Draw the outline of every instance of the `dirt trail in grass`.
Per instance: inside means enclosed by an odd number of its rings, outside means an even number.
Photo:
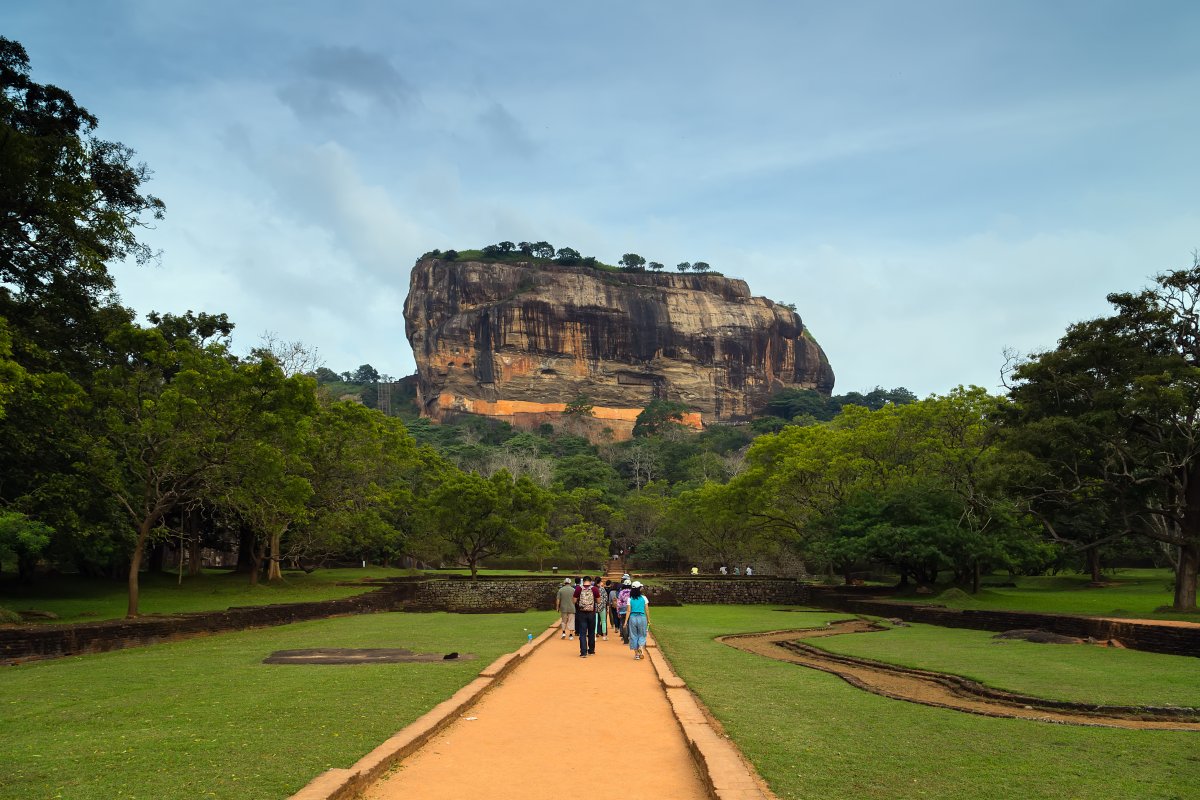
[[[544,643],[464,715],[368,790],[366,800],[404,799],[437,800],[484,798],[491,800],[559,800],[579,794],[610,793],[626,774],[638,796],[676,800],[700,800],[708,796],[650,660],[634,660],[631,651],[614,635],[607,641],[597,641],[597,654],[581,659],[577,642],[555,638]]]
[[[860,658],[829,653],[804,644],[798,640],[845,634],[887,630],[864,620],[855,619],[830,623],[828,627],[719,637],[718,641],[744,651],[832,673],[860,689],[891,698],[988,716],[1014,718],[1068,724],[1139,729],[1200,731],[1200,712],[1172,713],[1168,710],[1110,706],[1087,706],[1024,696],[1001,691],[957,676],[896,666]]]

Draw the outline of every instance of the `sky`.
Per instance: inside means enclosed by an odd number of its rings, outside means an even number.
[[[416,371],[401,314],[412,263],[428,249],[473,248],[503,240],[546,240],[614,264],[627,251],[667,264],[702,260],[772,300],[791,303],[826,351],[842,392],[904,386],[922,396],[973,383],[999,392],[1005,352],[1031,353],[1053,347],[1068,324],[1108,313],[1107,292],[1138,290],[1160,271],[1190,266],[1200,242],[1200,60],[1195,58],[1200,2],[1079,0],[782,2],[704,0],[585,3],[474,0],[404,1],[3,0],[0,33],[28,48],[34,80],[60,85],[100,119],[99,136],[130,145],[155,173],[146,189],[166,201],[167,217],[141,238],[163,253],[158,266],[114,265],[121,300],[139,312],[226,312],[237,326],[234,343],[246,352],[266,335],[315,347],[325,365],[340,373],[366,363],[396,378]]]

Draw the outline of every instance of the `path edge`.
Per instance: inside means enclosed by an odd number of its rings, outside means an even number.
[[[536,649],[551,637],[561,624],[557,620],[541,634],[512,652],[502,655],[481,671],[477,677],[450,697],[396,733],[348,768],[333,768],[317,776],[298,792],[290,796],[289,800],[349,800],[358,796],[393,766],[416,751],[435,735],[459,717]]]
[[[710,797],[716,800],[778,800],[761,777],[735,744],[724,734],[708,709],[675,672],[651,635],[647,642],[646,652],[655,671]]]

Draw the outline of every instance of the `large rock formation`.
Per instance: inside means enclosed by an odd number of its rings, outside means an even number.
[[[596,422],[611,428],[618,439],[627,437],[638,414],[652,398],[680,401],[695,411],[685,421],[697,427],[706,422],[744,419],[760,409],[774,392],[787,387],[812,388],[829,395],[835,380],[826,356],[795,313],[767,299],[751,296],[746,282],[716,275],[610,272],[581,267],[508,263],[451,262],[429,257],[414,265],[405,307],[406,329],[418,367],[418,402],[424,414],[439,420],[458,411],[498,417],[527,426],[558,417],[568,402],[584,394],[592,400]]]

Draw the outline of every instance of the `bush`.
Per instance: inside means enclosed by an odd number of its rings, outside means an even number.
[[[22,619],[19,614],[4,607],[0,607],[0,624],[11,624],[20,623]]]

